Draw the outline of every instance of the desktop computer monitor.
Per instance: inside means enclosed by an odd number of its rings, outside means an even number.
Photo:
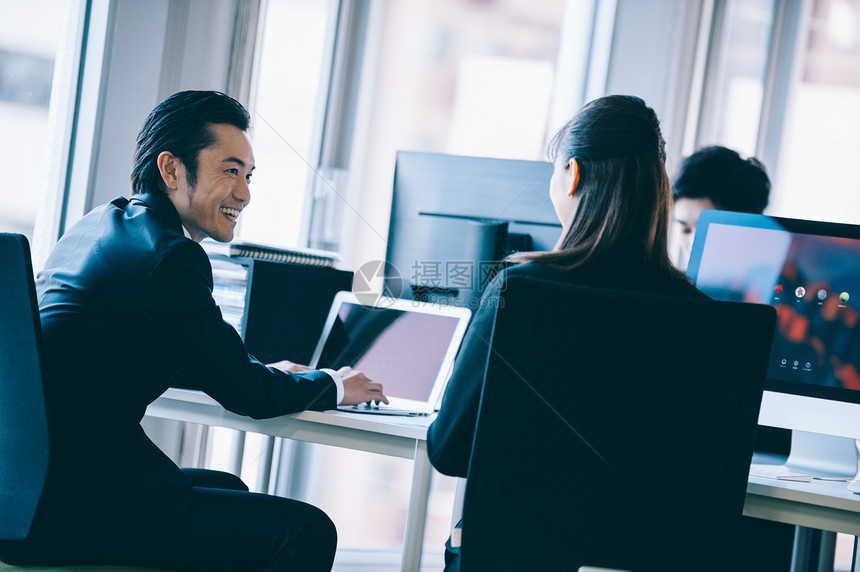
[[[549,162],[473,157],[421,152],[398,151],[396,161],[386,267],[386,292],[393,297],[416,298],[432,302],[443,302],[475,308],[475,303],[503,257],[513,251],[552,249],[561,233],[561,227],[548,194],[553,168]]]
[[[759,424],[792,429],[792,447],[787,464],[791,468],[817,477],[852,478],[858,469],[855,440],[860,438],[860,226],[790,219],[722,211],[704,211],[699,219],[688,272],[698,288],[714,299],[769,304],[778,310],[778,324],[771,352]]]

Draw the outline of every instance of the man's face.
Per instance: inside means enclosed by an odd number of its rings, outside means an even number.
[[[679,198],[674,204],[673,212],[676,229],[678,233],[678,242],[680,249],[680,254],[678,262],[679,268],[685,270],[689,261],[690,256],[698,219],[702,211],[706,209],[714,209],[715,206],[710,199],[704,198],[695,199],[683,198]]]
[[[201,151],[198,158],[197,183],[192,187],[188,185],[186,166],[177,162],[175,190],[169,190],[168,196],[178,211],[182,224],[197,243],[207,236],[217,241],[228,242],[233,239],[234,230],[239,214],[250,202],[249,184],[254,166],[254,157],[250,143],[245,133],[237,127],[227,124],[211,124],[210,128],[217,138],[215,144]]]

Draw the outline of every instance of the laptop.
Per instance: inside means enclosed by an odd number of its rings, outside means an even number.
[[[310,367],[338,369],[346,365],[358,369],[375,382],[381,383],[390,404],[349,406],[340,406],[339,411],[408,416],[428,415],[436,410],[452,369],[453,363],[471,317],[470,309],[402,299],[380,297],[371,304],[362,303],[352,292],[339,292],[334,299],[320,338],[310,363]]]

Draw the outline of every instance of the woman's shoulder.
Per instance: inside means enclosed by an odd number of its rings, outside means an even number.
[[[499,296],[507,289],[506,283],[510,278],[525,278],[556,281],[565,281],[563,272],[550,266],[539,263],[531,262],[530,263],[518,264],[512,263],[506,265],[499,270],[484,290],[483,294],[483,298]]]
[[[512,265],[504,269],[506,278],[515,276],[526,277],[550,280],[560,280],[565,278],[568,273],[558,268],[545,264],[537,262],[528,262],[528,263]]]
[[[663,289],[665,290],[665,294],[681,297],[686,297],[698,299],[709,299],[711,298],[696,288],[696,286],[689,279],[682,275],[665,278],[662,282]]]
[[[613,290],[630,290],[663,295],[703,299],[710,299],[703,293],[685,276],[679,272],[668,273],[631,266],[606,265],[568,270],[537,262],[530,262],[524,264],[514,265],[505,269],[502,278],[515,277],[522,277],[571,284],[576,284],[586,287]]]

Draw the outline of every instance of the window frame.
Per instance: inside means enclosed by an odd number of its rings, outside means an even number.
[[[40,204],[34,226],[31,252],[34,269],[41,269],[54,246],[66,227],[69,211],[76,209],[81,197],[69,192],[74,166],[74,149],[87,144],[82,140],[87,130],[84,124],[86,119],[80,108],[84,83],[84,67],[90,50],[97,51],[97,39],[89,39],[95,28],[104,28],[108,19],[107,6],[97,0],[65,0],[62,7],[65,25],[55,61],[49,110],[48,141],[50,145],[45,183],[41,189]]]
[[[785,119],[791,95],[791,88],[797,78],[802,66],[802,52],[806,43],[812,6],[811,2],[800,0],[776,0],[767,56],[762,99],[762,109],[756,134],[755,155],[766,165],[772,181],[779,170],[779,154]],[[721,58],[725,48],[723,32],[727,0],[708,0],[702,14],[701,30],[709,30],[704,42],[702,36],[696,52],[700,67],[691,79],[692,87],[690,109],[682,147],[686,156],[703,146],[714,144],[716,130],[711,112],[712,102],[718,95],[716,91],[718,86],[714,73],[722,64]]]

